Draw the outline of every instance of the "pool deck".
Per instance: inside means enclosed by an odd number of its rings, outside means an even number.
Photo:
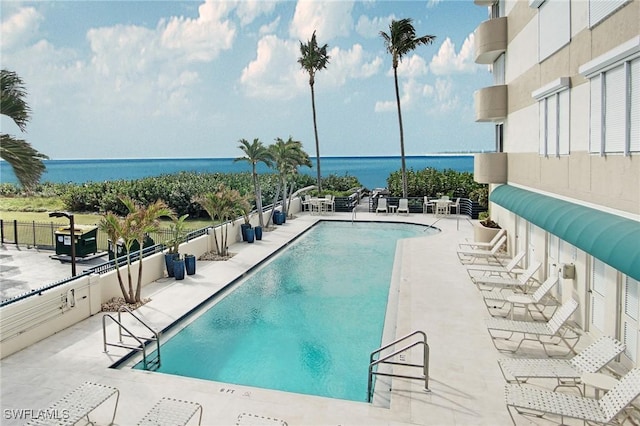
[[[389,408],[362,403],[269,390],[127,369],[107,368],[126,352],[113,347],[107,354],[102,349],[102,315],[96,315],[2,360],[0,364],[2,425],[24,424],[29,418],[16,419],[10,410],[42,410],[87,380],[119,388],[120,395],[115,424],[120,425],[136,424],[157,401],[165,396],[200,403],[203,408],[202,425],[236,425],[242,412],[257,416],[255,424],[274,424],[272,419],[284,420],[288,425],[502,425],[512,424],[504,404],[504,380],[495,361],[504,356],[493,347],[485,326],[485,319],[490,318],[480,295],[456,256],[457,242],[473,237],[472,223],[463,218],[453,216],[434,223],[442,232],[435,235],[404,240],[399,244],[393,276],[399,286],[396,335],[401,336],[418,329],[427,333],[430,350],[430,392],[424,392],[424,382],[393,378]],[[229,250],[237,255],[227,262],[198,262],[196,275],[188,276],[182,281],[166,278],[144,287],[143,296],[153,299],[136,312],[157,330],[162,329],[290,241],[318,220],[351,220],[351,214],[339,213],[323,216],[302,213],[263,236],[263,240],[254,244],[236,243]],[[375,220],[433,224],[436,220],[431,214],[387,215],[358,212],[356,220]],[[112,401],[106,401],[91,418],[99,424],[108,424],[113,406]],[[517,424],[555,424],[547,420],[517,416]],[[543,353],[532,346],[520,355],[540,357]],[[359,268],[363,274],[375,273],[375,265],[364,265]],[[419,353],[410,353],[410,360],[418,361]],[[109,330],[115,334],[115,328],[109,325]],[[580,347],[588,342],[584,337]]]

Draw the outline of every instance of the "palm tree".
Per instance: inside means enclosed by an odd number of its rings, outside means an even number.
[[[321,47],[317,45],[315,30],[311,39],[305,44],[300,41],[300,51],[302,56],[298,58],[298,62],[301,66],[309,75],[309,82],[311,90],[312,109],[316,151],[317,177],[317,189],[321,191],[321,173],[320,162],[319,141],[317,128],[314,87],[315,79],[315,73],[320,70],[325,69],[329,61],[330,57],[327,53],[328,44],[326,44]]]
[[[7,134],[0,134],[0,157],[11,165],[16,176],[22,186],[28,190],[37,184],[45,168],[43,161],[47,156],[38,152],[25,140],[17,139]],[[0,114],[10,117],[22,132],[26,132],[26,126],[30,119],[31,110],[25,99],[27,93],[22,79],[14,72],[4,69],[0,70]]]
[[[278,187],[275,193],[273,204],[274,208],[281,194],[282,194],[283,206],[283,214],[287,214],[287,180],[296,173],[299,166],[304,166],[311,167],[312,164],[307,153],[302,148],[302,142],[293,140],[291,135],[286,142],[278,137],[275,143],[269,146],[269,150],[271,153],[275,167],[278,173]],[[272,212],[272,218],[274,209]]]
[[[392,62],[394,73],[395,88],[400,134],[400,141],[402,170],[401,168],[403,198],[407,198],[407,181],[403,129],[397,71],[397,67],[403,56],[421,45],[431,44],[435,40],[435,36],[431,35],[416,37],[416,32],[409,17],[398,21],[393,20],[389,26],[389,32],[388,34],[383,31],[380,32],[380,36],[384,39],[385,46],[387,50],[392,56]]]
[[[118,241],[122,239],[126,254],[128,287],[124,286],[119,267],[120,262],[116,258],[116,268],[119,285],[126,303],[136,304],[141,302],[142,273],[143,266],[142,257],[144,246],[144,241],[146,234],[157,231],[160,227],[159,218],[165,216],[173,217],[174,213],[161,199],[147,206],[143,206],[127,197],[119,197],[129,212],[125,217],[119,217],[112,212],[107,212],[98,225],[100,230],[106,233],[114,246],[114,252]],[[136,240],[140,246],[138,259],[139,263],[136,287],[133,287],[133,278],[131,274],[132,263],[131,258],[131,248]]]
[[[261,162],[271,167],[273,159],[268,149],[260,142],[258,138],[255,138],[251,144],[245,139],[239,139],[240,146],[239,147],[245,154],[245,156],[236,158],[233,162],[242,161],[246,161],[252,165],[252,174],[255,196],[256,208],[258,212],[260,226],[264,228],[264,222],[262,213],[263,209],[262,202],[262,197],[260,185],[256,169],[258,163]]]
[[[228,256],[228,248],[227,244],[228,238],[228,220],[235,219],[242,211],[243,200],[246,201],[237,190],[228,188],[221,184],[215,192],[205,194],[196,198],[195,201],[202,206],[212,219],[218,218],[221,222],[220,239],[218,239],[217,234],[214,229],[214,240],[217,252],[221,256]]]

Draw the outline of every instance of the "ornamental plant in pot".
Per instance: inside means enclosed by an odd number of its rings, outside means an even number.
[[[487,212],[482,212],[479,217],[480,219],[478,223],[474,223],[474,241],[479,242],[490,242],[493,238],[499,231],[501,228],[496,222],[492,220]]]
[[[244,223],[240,225],[241,229],[242,241],[248,241],[247,230],[252,228],[251,222],[252,213],[251,211],[252,207],[247,197],[245,196],[238,199],[238,208],[242,214],[244,221]]]
[[[165,242],[165,245],[169,246],[169,250],[165,255],[165,264],[167,271],[168,277],[174,277],[174,268],[173,263],[175,259],[179,258],[179,245],[184,239],[187,233],[186,226],[186,222],[185,222],[189,215],[186,214],[179,217],[173,216],[172,219],[172,224],[169,226],[171,238]]]

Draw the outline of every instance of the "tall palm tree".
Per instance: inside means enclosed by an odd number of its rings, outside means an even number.
[[[392,62],[394,73],[394,77],[396,98],[400,133],[400,141],[402,170],[401,168],[403,198],[407,198],[407,183],[403,128],[397,71],[398,65],[404,56],[419,46],[433,43],[435,36],[431,35],[416,37],[416,32],[409,17],[398,21],[393,20],[389,26],[389,34],[381,30],[380,35],[384,40],[385,46],[387,50],[392,56]]]
[[[327,53],[328,44],[325,44],[320,48],[317,43],[315,30],[311,39],[305,44],[300,41],[300,47],[301,57],[297,60],[301,66],[309,75],[309,81],[311,93],[314,133],[316,149],[317,181],[318,190],[321,190],[321,171],[320,162],[319,141],[317,127],[314,84],[315,84],[315,73],[320,70],[325,69],[329,61],[330,57]]]
[[[17,139],[7,134],[0,134],[0,157],[11,165],[16,176],[22,186],[28,190],[37,184],[46,167],[41,160],[49,158],[36,150],[25,140]],[[25,99],[27,94],[23,80],[14,72],[4,69],[0,70],[0,113],[11,118],[22,132],[26,132],[26,126],[30,119],[31,110]]]
[[[262,197],[260,185],[256,169],[258,163],[261,162],[271,167],[273,159],[269,150],[260,142],[258,138],[255,138],[251,144],[245,139],[240,139],[239,142],[240,143],[239,147],[245,154],[245,156],[236,158],[233,162],[242,161],[246,161],[252,165],[252,174],[255,196],[256,208],[258,212],[260,226],[264,228],[264,222],[262,212],[263,208],[262,203]]]

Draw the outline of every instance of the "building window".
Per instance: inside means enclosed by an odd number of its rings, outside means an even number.
[[[503,127],[503,123],[500,123],[495,125],[495,140],[496,146],[495,148],[496,152],[504,152],[504,140]]]
[[[496,59],[492,65],[493,83],[495,85],[505,85],[505,54],[503,53]]]
[[[569,78],[564,77],[554,81],[531,94],[538,101],[539,113],[539,151],[541,156],[552,156],[569,155],[570,101]]]
[[[537,5],[538,11],[538,57],[540,63],[564,46],[570,42],[570,1],[562,0],[545,0]]]
[[[589,27],[591,28],[595,26],[606,18],[618,9],[630,1],[631,0],[589,0]]]
[[[590,80],[590,152],[602,155],[610,153],[621,153],[627,155],[633,152],[640,152],[640,35],[607,53],[580,67],[580,73]]]

